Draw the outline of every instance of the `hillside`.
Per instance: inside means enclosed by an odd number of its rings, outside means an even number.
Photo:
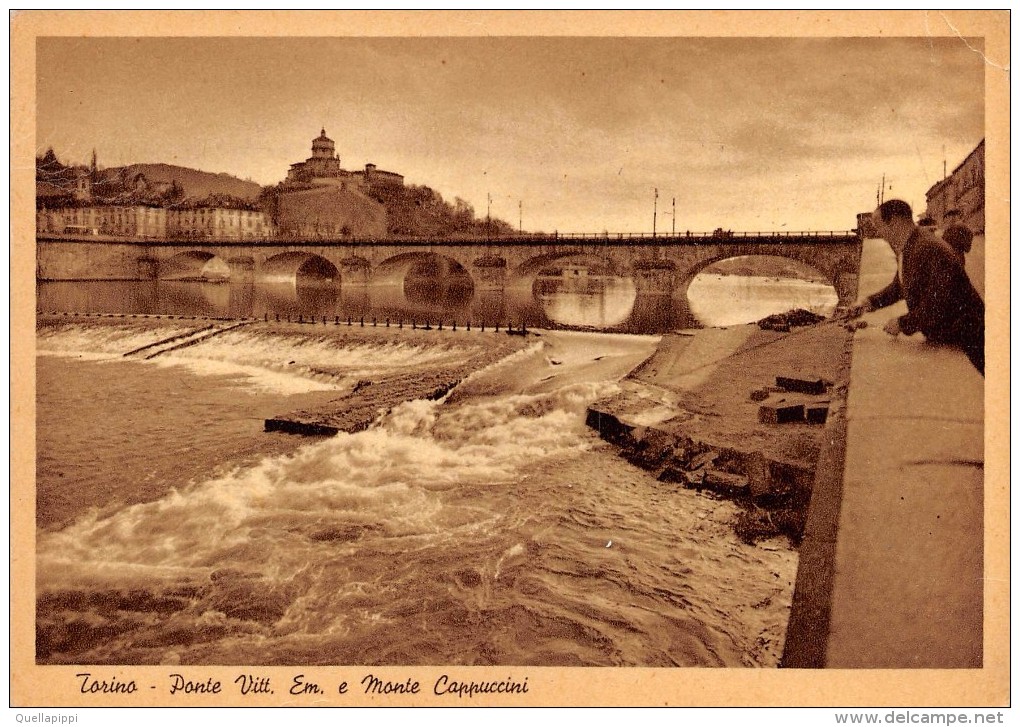
[[[279,194],[276,199],[276,222],[281,234],[316,238],[339,239],[350,237],[385,237],[387,214],[383,206],[354,189],[343,189],[329,184],[308,189]]]
[[[429,187],[385,184],[372,185],[366,192],[334,186],[297,185],[284,183],[265,187],[225,173],[212,173],[165,163],[140,163],[97,170],[94,157],[91,166],[66,166],[50,150],[36,160],[37,206],[144,205],[169,208],[202,206],[262,210],[270,216],[282,234],[341,239],[352,236],[384,237],[391,236],[475,238],[514,234],[514,227],[500,218],[479,219],[471,205],[457,197],[452,204]],[[75,185],[85,178],[89,185],[84,196],[74,197]]]
[[[183,190],[186,199],[200,200],[212,196],[226,196],[253,202],[258,198],[262,188],[258,183],[243,180],[225,173],[213,173],[162,163],[134,164],[123,167],[109,168],[103,171],[106,178],[115,177],[133,186],[139,175],[143,176],[148,186],[153,187],[169,186],[175,181]]]
[[[442,195],[428,187],[411,185],[395,187],[373,187],[369,195],[385,207],[387,214],[387,233],[396,236],[431,236],[478,237],[513,234],[514,230],[510,224],[498,218],[478,219],[472,206],[458,197],[452,204],[444,200]]]

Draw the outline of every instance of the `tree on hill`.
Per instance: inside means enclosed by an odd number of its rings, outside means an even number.
[[[279,224],[279,199],[281,192],[281,184],[263,187],[255,203],[258,209],[260,210],[275,224]]]
[[[52,148],[48,148],[42,157],[36,157],[36,181],[49,183],[60,187],[64,187],[73,184],[76,172],[74,167],[62,164]]]
[[[66,167],[58,161],[53,148],[48,148],[42,157],[36,157],[36,172],[38,181],[48,181],[45,177],[58,173]]]
[[[174,179],[164,194],[164,202],[167,206],[177,204],[184,200],[185,194],[183,187]]]
[[[242,210],[255,210],[259,208],[257,202],[227,194],[219,193],[214,193],[194,202],[191,206],[202,208],[218,208]],[[176,195],[179,200],[183,198],[183,190],[175,179],[167,193],[172,197]]]
[[[513,227],[505,221],[493,218],[488,221],[476,219],[473,207],[461,198],[455,198],[454,204],[447,203],[439,193],[426,186],[405,185],[372,187],[371,196],[385,206],[388,217],[387,234],[394,236],[425,236],[442,237],[451,236],[478,237],[513,234]]]

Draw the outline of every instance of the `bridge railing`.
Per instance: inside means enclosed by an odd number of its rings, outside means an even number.
[[[650,239],[665,241],[683,241],[689,239],[727,240],[732,239],[759,239],[772,238],[783,239],[808,237],[812,238],[831,239],[856,236],[856,230],[813,230],[809,231],[726,231],[722,232],[688,231],[673,233],[630,232],[624,233],[554,233],[550,234],[502,236],[496,239],[511,241],[523,239],[549,239],[602,241],[606,240],[617,241],[623,240]]]
[[[618,244],[622,242],[653,242],[657,244],[714,244],[745,240],[780,243],[791,240],[841,241],[858,236],[857,230],[805,231],[685,231],[681,233],[646,233],[642,232],[610,233],[606,232],[526,233],[494,236],[472,237],[403,236],[342,238],[298,236],[254,237],[238,238],[169,236],[165,237],[119,236],[100,234],[37,232],[37,239],[92,241],[99,242],[128,242],[212,245],[347,244],[395,245],[440,242],[468,245],[487,244],[555,244],[560,242],[600,244]]]

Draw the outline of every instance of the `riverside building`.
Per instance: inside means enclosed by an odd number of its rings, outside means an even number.
[[[139,205],[122,206],[103,205],[99,206],[42,209],[37,212],[37,232],[52,234],[78,234],[163,239],[251,240],[268,238],[274,235],[273,225],[263,212],[258,211],[212,207],[169,209]]]
[[[975,149],[949,175],[932,186],[926,193],[927,205],[926,215],[941,224],[947,210],[956,209],[961,213],[961,222],[976,234],[983,234],[985,225],[984,201],[985,161],[985,141],[982,139]]]

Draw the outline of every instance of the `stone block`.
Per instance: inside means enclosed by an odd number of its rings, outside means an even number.
[[[705,470],[701,469],[698,469],[694,471],[689,471],[684,473],[685,480],[688,488],[695,488],[700,489],[704,486]]]
[[[749,485],[748,478],[742,475],[735,474],[718,470],[710,469],[705,471],[704,476],[704,487],[723,494],[733,495],[740,494],[748,491]]]
[[[764,404],[759,407],[759,422],[766,424],[780,424],[794,422],[803,422],[805,409],[804,404],[793,404],[780,401],[774,403]]]
[[[771,480],[771,470],[769,461],[761,452],[755,451],[745,455],[743,466],[743,470],[748,478],[752,496],[759,496],[769,491]]]
[[[682,483],[687,484],[688,481],[686,476],[688,473],[684,471],[684,470],[674,466],[667,466],[658,475],[657,480],[661,482],[672,483]]]
[[[688,466],[688,469],[693,470],[701,469],[714,464],[719,455],[719,453],[713,450],[708,450],[697,455],[692,458]]]
[[[825,393],[826,389],[826,380],[819,378],[806,378],[795,376],[776,376],[776,385],[787,391],[816,395]]]
[[[816,402],[805,405],[805,415],[806,419],[809,423],[822,424],[826,423],[830,402]]]

